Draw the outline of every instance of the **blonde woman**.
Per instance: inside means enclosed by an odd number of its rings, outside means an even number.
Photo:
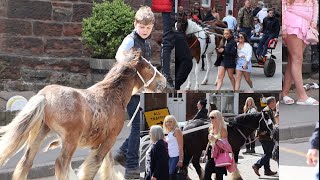
[[[306,41],[306,34],[309,27],[317,28],[318,12],[319,5],[318,4],[318,0],[282,0],[282,37],[288,49],[288,63],[285,72],[282,91],[283,99],[284,104],[293,104],[295,100],[288,96],[289,91],[293,81],[296,88],[297,100],[296,104],[305,105],[319,105],[319,102],[313,98],[307,95],[303,86],[302,71],[303,53],[306,45],[311,43]]]
[[[215,167],[214,157],[215,158],[216,158],[220,152],[224,151],[227,152],[232,152],[232,150],[231,146],[228,141],[228,136],[227,127],[225,122],[220,111],[216,110],[214,110],[210,112],[209,117],[211,121],[212,126],[211,127],[210,125],[208,138],[210,146],[209,145],[209,150],[211,145],[211,152],[212,153],[208,152],[208,160],[205,167],[205,180],[209,180],[211,179],[211,175],[212,173],[216,173],[216,180],[223,180],[223,175],[227,175],[227,169],[229,173],[233,173],[231,175],[232,179],[236,179],[241,177],[236,166],[236,163],[233,161],[232,165],[223,167]]]
[[[170,179],[174,179],[175,174],[177,169],[177,167],[182,167],[183,163],[183,136],[182,132],[179,128],[176,118],[172,115],[169,115],[165,117],[163,127],[164,131],[167,135],[166,138],[166,142],[168,143],[169,163],[169,173]]]
[[[247,114],[249,113],[253,113],[257,112],[257,108],[254,102],[254,99],[252,97],[248,97],[245,102],[245,104],[243,108],[243,113]],[[245,143],[246,143],[246,152],[245,150],[244,154],[249,153],[255,153],[255,142],[252,142],[253,141],[254,141],[255,134],[255,130],[248,138]],[[252,143],[250,143],[251,140]]]
[[[162,127],[158,125],[152,125],[149,133],[150,137],[151,145],[149,149],[148,149],[146,153],[145,170],[145,180],[168,180],[169,178],[168,156],[167,149],[167,145],[165,141],[164,143],[164,133]]]

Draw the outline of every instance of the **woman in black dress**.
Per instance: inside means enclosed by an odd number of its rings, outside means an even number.
[[[234,91],[235,89],[235,80],[234,76],[233,76],[236,65],[237,48],[237,44],[235,40],[234,39],[232,31],[229,29],[225,29],[223,35],[224,37],[219,48],[217,48],[217,51],[222,54],[223,57],[220,65],[218,68],[218,75],[217,90],[220,90],[222,86],[224,77],[225,75],[225,71],[227,71],[230,80]]]

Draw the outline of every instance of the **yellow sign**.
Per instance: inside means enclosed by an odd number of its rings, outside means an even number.
[[[262,107],[266,107],[267,106],[265,98],[260,98],[260,106]]]
[[[149,128],[153,125],[162,125],[165,117],[168,115],[169,115],[169,111],[168,108],[164,108],[162,109],[155,110],[144,112],[144,115]]]

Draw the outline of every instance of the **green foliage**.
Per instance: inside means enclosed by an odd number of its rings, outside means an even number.
[[[102,3],[94,3],[93,9],[92,16],[83,20],[83,28],[82,37],[87,45],[92,49],[94,53],[94,57],[101,58],[114,58],[117,50],[121,43],[124,38],[132,31],[133,27],[134,15],[134,11],[131,7],[126,4],[121,0],[113,0],[112,2],[106,1]]]

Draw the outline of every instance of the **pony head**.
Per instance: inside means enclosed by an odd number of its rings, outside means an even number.
[[[148,93],[158,93],[163,92],[166,86],[166,78],[147,60],[143,57],[142,58],[142,53],[140,49],[133,49],[135,48],[131,49],[129,55],[130,53],[129,58],[133,58],[131,60],[136,69],[136,76],[138,80],[139,84],[138,82],[134,87],[132,94],[134,94],[141,89]]]

